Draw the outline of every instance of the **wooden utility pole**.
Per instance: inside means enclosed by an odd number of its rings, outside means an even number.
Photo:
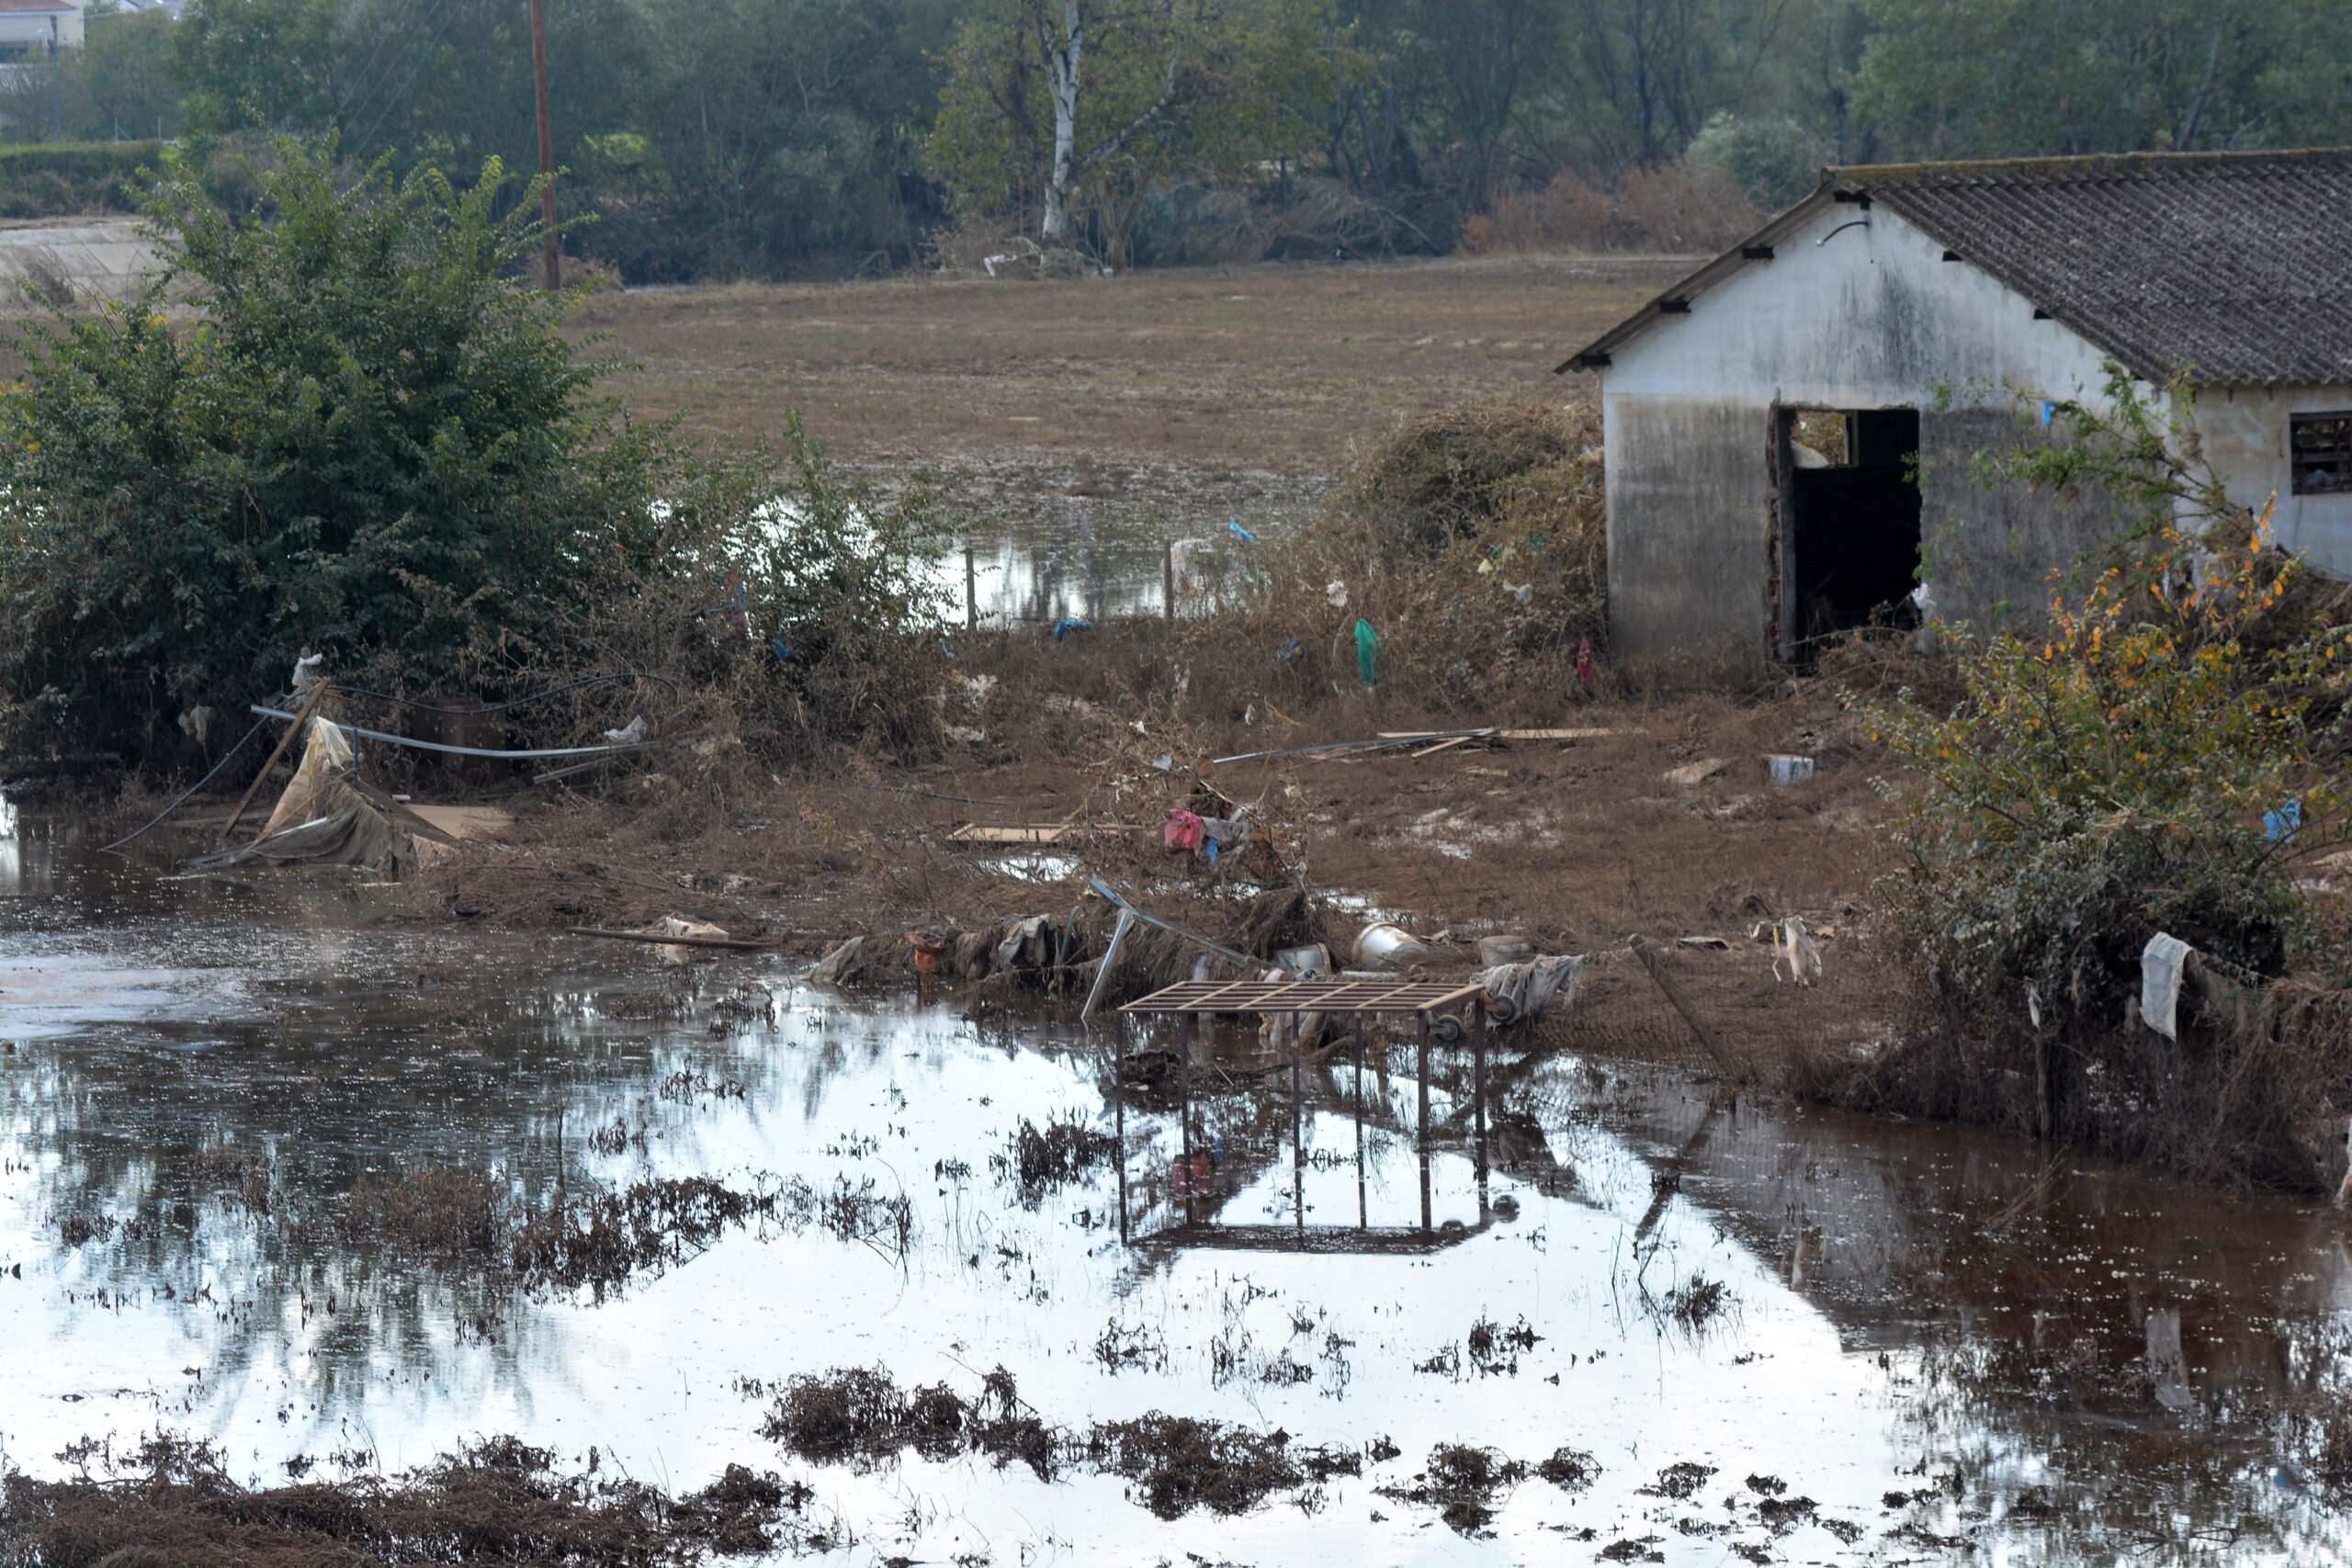
[[[536,97],[539,171],[542,180],[543,259],[544,287],[550,292],[560,288],[560,239],[554,178],[556,170],[552,136],[544,0],[530,0],[529,12]]]

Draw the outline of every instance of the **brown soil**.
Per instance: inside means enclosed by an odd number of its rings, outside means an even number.
[[[1054,850],[1077,861],[1020,871],[1020,856],[949,840],[959,825],[1159,819],[1157,799],[1115,799],[1101,787],[1126,728],[1120,709],[1034,725],[1011,713],[990,717],[992,742],[940,763],[794,781],[639,776],[594,795],[516,796],[514,827],[387,896],[405,916],[532,928],[636,926],[673,913],[714,921],[736,935],[774,934],[787,951],[814,955],[849,934],[868,934],[882,955],[869,981],[913,984],[905,931],[975,931],[1029,914],[1076,922],[1078,960],[1099,954],[1111,921],[1086,880],[1101,874],[1156,912],[1256,953],[1304,938],[1327,940],[1343,965],[1368,904],[1432,941],[1439,972],[1469,971],[1479,935],[1523,932],[1540,952],[1600,954],[1582,978],[1572,1036],[1578,1046],[1680,1059],[1722,1071],[1624,946],[1640,934],[1732,1054],[1761,1077],[1808,1046],[1861,1045],[1894,1032],[1894,991],[1868,931],[1871,832],[1889,809],[1870,785],[1884,763],[1824,680],[1802,680],[1749,696],[1602,697],[1577,709],[1576,727],[1608,732],[1569,741],[1472,742],[1418,759],[1402,752],[1237,764],[1210,772],[1213,786],[1274,824],[1278,856],[1313,897],[1295,919],[1190,857],[1167,857],[1151,831],[1101,835]],[[1349,713],[1342,704],[1308,727],[1209,721],[1196,733],[1206,756],[1427,727],[1410,713]],[[1818,986],[1779,979],[1758,924],[1792,914],[1804,919],[1824,957]],[[1182,975],[1194,953],[1170,939],[1153,968],[1121,974],[1124,992]],[[1814,757],[1813,780],[1774,787],[1762,759],[1777,751]],[[1668,772],[1715,758],[1724,766],[1697,784],[1670,783]],[[656,962],[634,946],[612,953],[619,963]]]
[[[1408,416],[1482,398],[1570,398],[1589,391],[1589,376],[1551,374],[1566,355],[1688,270],[1687,258],[1512,256],[1373,265],[1262,265],[1049,281],[915,279],[839,285],[752,286],[592,297],[575,320],[639,366],[617,381],[632,410],[648,416],[684,413],[691,428],[774,437],[793,408],[836,458],[871,474],[922,465],[967,479],[969,500],[1016,513],[1064,495],[1204,513],[1314,495]]]

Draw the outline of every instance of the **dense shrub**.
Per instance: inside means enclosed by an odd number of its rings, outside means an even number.
[[[1964,695],[1948,710],[1903,696],[1866,715],[1869,729],[1917,774],[1888,846],[1894,862],[1881,886],[1897,953],[1915,981],[1922,1031],[1877,1067],[1871,1091],[1905,1108],[2032,1126],[2163,1159],[2205,1176],[2312,1183],[2311,1125],[2346,1078],[2341,1041],[2314,1055],[2278,1032],[2262,992],[2281,975],[2327,958],[2322,916],[2297,885],[2298,863],[2342,840],[2346,824],[2341,772],[2352,632],[2322,615],[2283,625],[2303,569],[2269,545],[2266,520],[2246,516],[2196,470],[2193,444],[2120,379],[2102,411],[2065,404],[2062,439],[1990,459],[1987,476],[2091,488],[2137,519],[2104,563],[2090,563],[2078,592],[2059,593],[2038,633],[1953,634]],[[2186,1031],[2179,1047],[2127,1020],[2147,942],[2161,931],[2197,949],[2206,997],[2230,998],[2226,1015]],[[2194,986],[2180,1005],[2185,1023],[2200,1012]]]
[[[336,168],[334,149],[277,141],[249,209],[231,214],[175,162],[151,204],[170,276],[136,302],[28,328],[25,378],[0,400],[6,502],[0,513],[0,739],[45,748],[104,744],[150,755],[177,710],[201,703],[231,712],[279,687],[299,653],[319,651],[339,680],[390,689],[504,694],[623,653],[636,669],[731,679],[721,694],[743,711],[716,718],[739,733],[922,739],[925,688],[892,659],[938,623],[924,592],[923,554],[942,533],[933,498],[918,484],[888,504],[841,480],[795,426],[783,485],[757,453],[707,458],[663,425],[632,423],[600,386],[613,362],[579,354],[559,331],[571,299],[534,290],[515,276],[536,242],[533,201],[500,216],[498,165],[462,192],[428,166],[394,184],[380,164],[355,178]]]
[[[34,146],[0,148],[0,218],[11,219],[105,213],[130,213],[140,210],[145,186],[145,174],[158,166],[162,144],[151,140],[119,143],[50,143]]]

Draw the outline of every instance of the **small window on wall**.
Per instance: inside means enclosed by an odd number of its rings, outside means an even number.
[[[1853,464],[1849,413],[1838,410],[1792,410],[1789,416],[1789,436],[1794,465],[1801,468],[1846,468]]]
[[[2352,412],[2290,415],[2290,452],[2293,494],[2352,493]]]

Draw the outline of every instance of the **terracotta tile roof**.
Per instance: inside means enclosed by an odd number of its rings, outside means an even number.
[[[2149,154],[1843,167],[1826,172],[1837,190],[1868,195],[2147,378],[2161,380],[2185,364],[2198,383],[2211,385],[2352,383],[2352,149],[2267,152]]]

